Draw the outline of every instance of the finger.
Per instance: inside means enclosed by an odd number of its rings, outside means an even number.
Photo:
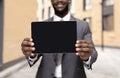
[[[85,40],[77,40],[76,43],[87,43],[87,41]]]
[[[35,47],[23,47],[22,50],[24,52],[28,52],[31,51],[29,52],[35,51]]]
[[[79,52],[83,50],[80,48],[76,48],[76,52]]]
[[[28,38],[28,37],[23,40],[25,41],[33,41],[33,39],[32,38]]]
[[[91,50],[91,48],[76,48],[76,51],[79,52],[90,52]]]
[[[21,46],[27,45],[27,42],[32,42],[34,40],[31,38],[24,38],[24,39],[21,44]]]
[[[87,43],[81,43],[79,44],[75,44],[75,47],[78,48],[85,48],[91,46]]]
[[[75,54],[78,56],[81,54],[77,53]]]
[[[24,52],[22,53],[26,56],[31,56],[29,55],[33,52]]]
[[[82,47],[82,44],[77,44],[79,43],[75,44],[75,47],[78,48]]]
[[[86,55],[85,52],[80,52],[80,54],[79,52],[80,56],[85,56]]]
[[[82,52],[77,52],[76,55],[79,56],[83,56],[86,55]]]
[[[26,56],[31,56],[29,55],[33,52],[26,52]]]
[[[78,51],[77,50],[76,55],[78,55],[82,57],[87,57],[91,56],[92,52],[93,51]]]
[[[30,56],[32,58],[36,57],[36,54],[35,53],[31,53]]]
[[[78,56],[83,60],[88,60],[88,59],[91,55],[91,54],[84,52],[82,52],[78,53],[77,51],[76,55]]]
[[[93,46],[90,42],[88,45],[89,48],[93,48]]]
[[[88,55],[84,52],[80,52],[79,55],[81,57],[87,57]]]
[[[21,45],[22,47],[27,46],[34,46],[34,43],[29,41],[23,41]]]
[[[87,57],[91,56],[91,52],[80,52],[81,57],[82,56],[86,56]]]
[[[83,61],[87,61],[89,58],[89,56],[80,56],[80,57]]]
[[[89,58],[89,55],[87,55],[83,52],[79,53],[77,53],[75,54],[81,58],[81,59],[85,60]]]
[[[31,53],[30,56],[32,56],[32,57],[36,55],[33,53]]]

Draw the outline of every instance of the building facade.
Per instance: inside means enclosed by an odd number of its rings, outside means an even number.
[[[120,2],[119,0],[95,0],[97,1],[93,0],[76,0],[75,9],[76,7],[75,16],[78,17],[80,19],[85,20],[89,22],[90,26],[93,36],[93,40],[96,46],[97,45],[102,46],[100,45],[111,47],[118,47],[118,48],[120,47],[120,43],[119,38],[120,40],[119,34],[120,32],[118,31],[120,26],[119,25],[120,15],[119,17],[120,11],[118,9],[120,5],[117,4]]]
[[[31,28],[30,30],[31,23],[32,21],[36,21],[37,20],[36,15],[37,5],[37,1],[35,0],[0,0],[0,69],[2,65],[3,67],[5,63],[6,64],[7,64],[21,58],[23,58],[23,55],[21,49],[21,44],[22,40],[26,37],[30,37],[31,36],[30,32]]]

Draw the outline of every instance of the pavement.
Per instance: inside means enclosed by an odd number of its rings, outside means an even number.
[[[97,61],[93,64],[93,70],[92,71],[86,70],[86,71],[88,78],[120,78],[120,49],[116,49],[108,48],[104,49],[104,51],[100,51],[102,50],[99,48],[97,48],[98,53],[98,57]]]
[[[96,48],[98,52],[98,57],[97,61],[93,64],[93,69],[91,70],[87,70],[85,67],[85,71],[87,75],[87,78],[120,78],[120,65],[119,67],[120,63],[120,49],[106,48],[102,51],[101,48],[97,47]],[[22,62],[11,67],[5,70],[0,72],[0,78],[35,78],[35,77],[39,63],[38,61],[33,67],[29,67],[29,65],[28,65],[26,60],[25,60],[23,61]]]

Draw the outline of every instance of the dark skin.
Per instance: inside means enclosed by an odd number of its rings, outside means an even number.
[[[93,46],[92,43],[88,42],[85,40],[77,40],[75,45],[76,49],[76,55],[80,57],[83,61],[87,61],[91,55],[92,54],[92,50]],[[69,5],[71,2],[71,0],[51,0],[51,2],[52,4],[56,15],[62,18],[63,17],[69,12]],[[33,52],[35,49],[34,44],[32,38],[24,38],[24,39],[21,44],[23,54],[26,56],[33,58],[35,58],[37,54],[33,53]]]
[[[62,18],[63,17],[69,12],[69,5],[71,2],[71,0],[51,0],[52,5],[54,9],[56,15]]]

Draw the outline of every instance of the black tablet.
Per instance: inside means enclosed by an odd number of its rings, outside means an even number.
[[[71,53],[75,52],[75,47],[77,31],[76,27],[77,25],[76,26],[76,21],[59,21],[55,22],[32,22],[31,25],[31,33],[33,40],[33,41],[35,44],[35,53]]]

